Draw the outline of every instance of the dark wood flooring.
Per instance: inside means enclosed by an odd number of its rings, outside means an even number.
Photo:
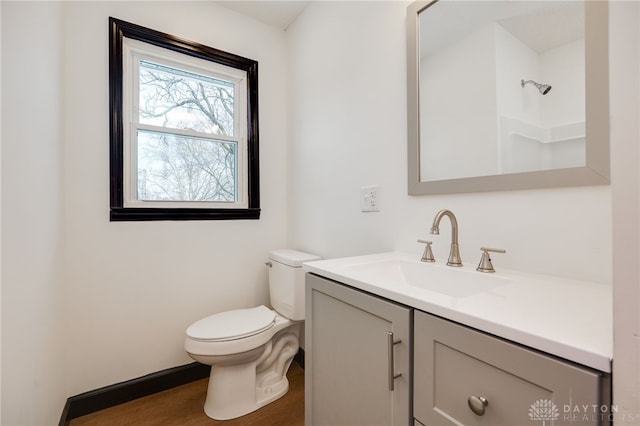
[[[212,420],[204,414],[203,407],[207,389],[208,378],[200,380],[165,391],[74,419],[70,422],[70,426],[123,426],[127,425],[144,426],[213,426],[217,425],[234,426],[248,426],[252,425],[269,426],[304,426],[304,370],[294,361],[287,374],[290,386],[288,393],[281,398],[252,413],[236,419],[221,421]]]

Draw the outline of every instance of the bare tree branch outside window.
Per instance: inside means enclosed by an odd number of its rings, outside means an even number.
[[[216,136],[234,136],[234,86],[231,82],[141,60],[139,70],[139,123],[161,128],[157,131],[138,130],[138,199],[158,201],[235,201],[237,197],[237,143],[223,140],[216,140]],[[178,135],[173,132],[163,132],[162,129],[191,131],[206,135],[202,137]]]

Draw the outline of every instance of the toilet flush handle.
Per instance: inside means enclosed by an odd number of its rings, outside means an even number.
[[[265,265],[270,268],[273,266],[272,262],[268,261],[269,262],[265,262]]]

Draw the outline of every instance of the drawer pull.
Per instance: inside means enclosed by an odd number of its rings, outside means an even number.
[[[473,413],[479,416],[483,416],[485,413],[485,409],[488,405],[488,400],[480,395],[480,397],[474,396],[469,396],[467,401],[470,408]]]
[[[388,391],[394,391],[394,383],[395,379],[401,376],[401,373],[396,373],[394,364],[394,345],[401,343],[401,339],[394,340],[393,332],[389,331],[387,334],[388,363]]]

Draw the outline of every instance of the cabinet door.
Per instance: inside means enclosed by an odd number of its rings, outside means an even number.
[[[582,367],[427,314],[416,311],[414,321],[414,343],[415,347],[414,368],[414,417],[426,426],[445,425],[489,425],[493,426],[536,425],[597,425],[608,424],[609,414],[609,376],[604,373]]]
[[[412,373],[410,369],[411,337],[411,309],[307,273],[306,284],[305,364],[305,413],[307,426],[341,426],[409,425],[413,423],[410,405],[410,388]]]

